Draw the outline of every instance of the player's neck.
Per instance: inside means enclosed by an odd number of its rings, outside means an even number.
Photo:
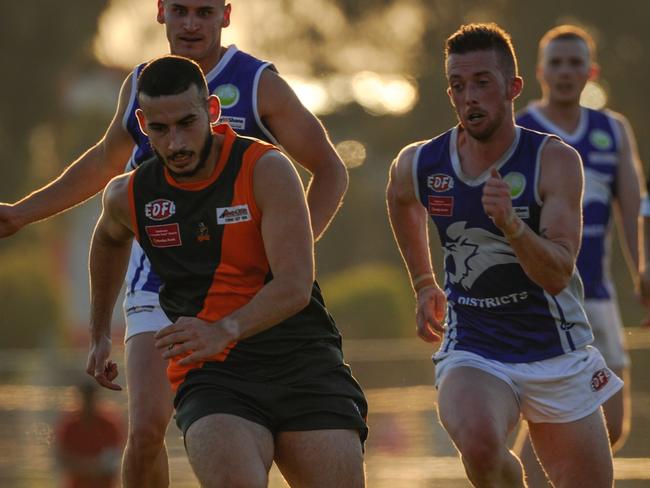
[[[477,177],[501,159],[512,146],[516,138],[516,130],[514,124],[506,120],[488,139],[480,140],[474,138],[461,128],[459,128],[457,144],[458,146],[458,154],[463,172],[472,178]]]
[[[227,49],[226,47],[220,45],[219,48],[210,53],[204,58],[200,60],[196,60],[203,72],[206,76],[219,62],[225,53]]]
[[[554,102],[547,99],[543,99],[537,104],[538,108],[543,115],[554,124],[569,134],[574,132],[577,130],[580,120],[582,109],[578,101],[567,103]]]

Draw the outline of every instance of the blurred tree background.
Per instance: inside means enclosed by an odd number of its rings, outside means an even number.
[[[347,337],[409,336],[413,330],[413,298],[386,219],[384,194],[389,164],[400,149],[409,142],[432,137],[456,123],[447,98],[442,51],[444,39],[464,21],[495,21],[512,33],[526,85],[518,109],[540,94],[535,78],[537,41],[548,28],[569,21],[586,27],[597,39],[602,76],[599,82],[608,98],[608,106],[627,115],[636,131],[642,157],[650,163],[650,142],[644,136],[649,127],[643,116],[649,107],[645,83],[650,70],[645,49],[650,43],[646,22],[650,15],[650,2],[622,1],[614,5],[603,0],[546,1],[414,0],[251,0],[233,3],[233,25],[223,32],[223,44],[234,43],[260,57],[271,59],[312,109],[318,113],[350,167],[350,187],[345,204],[326,236],[317,244],[319,274],[328,304]],[[0,149],[5,161],[0,186],[0,201],[14,201],[54,177],[71,161],[100,138],[112,116],[120,82],[133,65],[165,51],[164,29],[156,24],[154,0],[70,0],[62,4],[49,1],[5,4],[0,22],[0,43],[5,74],[0,79],[3,101],[0,113]],[[61,217],[30,227],[12,238],[0,241],[0,308],[3,313],[0,344],[22,346],[67,338],[70,303],[83,302],[76,290],[88,288],[84,278],[71,278],[67,271],[72,260],[85,269],[86,253],[70,247],[89,240],[93,221],[83,223],[83,232],[72,233],[77,213],[70,217]],[[618,252],[613,265],[626,325],[637,326],[642,314]],[[23,334],[7,333],[8,328],[19,328]]]

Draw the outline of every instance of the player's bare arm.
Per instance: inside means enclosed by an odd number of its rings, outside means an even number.
[[[583,185],[583,177],[580,157],[574,149],[556,139],[551,139],[542,150],[540,177],[538,188],[542,204],[539,235],[531,230],[513,211],[509,188],[494,169],[490,179],[486,182],[483,197],[484,209],[506,236],[522,267],[530,279],[548,292],[554,295],[562,291],[568,284],[572,275],[580,244],[582,223],[581,200]]]
[[[35,191],[12,205],[0,204],[0,237],[8,236],[16,232],[26,225],[52,216],[78,205],[102,190],[111,179],[123,171],[133,148],[133,140],[121,124],[131,92],[131,75],[129,75],[122,85],[115,114],[104,137],[72,163],[54,180],[45,186]]]
[[[111,322],[113,309],[123,281],[130,255],[133,232],[129,216],[128,180],[131,174],[125,174],[117,177],[110,182],[103,194],[103,210],[92,237],[89,261],[91,306],[90,323],[90,348],[86,371],[97,380],[100,385],[113,390],[120,390],[121,386],[113,382],[117,375],[117,365],[109,360],[111,349]]]
[[[230,343],[250,337],[275,325],[303,309],[309,302],[314,275],[313,240],[304,192],[298,175],[289,160],[278,151],[270,151],[260,158],[254,169],[253,186],[256,203],[261,213],[261,229],[264,246],[273,277],[253,298],[250,302],[227,317],[211,324],[195,318],[182,317],[176,323],[161,330],[157,335],[156,347],[165,351],[162,357],[169,358],[194,350],[178,364],[186,365],[219,353]],[[173,350],[167,349],[174,344]]]
[[[324,232],[340,206],[348,184],[347,170],[332,145],[322,124],[311,112],[306,109],[286,82],[276,73],[268,69],[263,72],[260,81],[258,100],[259,112],[264,122],[290,157],[310,172],[312,177],[307,190],[307,199],[314,235],[317,240]]]
[[[428,218],[426,210],[417,199],[412,176],[415,154],[420,143],[415,143],[403,149],[391,166],[387,194],[387,199],[389,218],[395,238],[407,268],[417,301],[416,321],[418,335],[427,342],[437,342],[441,337],[446,306],[446,299],[436,280],[430,258],[428,232]]]
[[[615,216],[621,240],[624,244],[623,248],[633,280],[638,284],[639,271],[640,267],[639,230],[641,223],[639,213],[642,194],[645,194],[645,180],[634,134],[627,120],[621,114],[615,114],[621,136],[620,140],[619,159],[618,169],[616,178],[617,188],[614,202]]]

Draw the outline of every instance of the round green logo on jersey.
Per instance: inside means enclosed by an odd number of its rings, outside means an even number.
[[[515,199],[522,195],[525,189],[526,185],[526,179],[524,175],[518,172],[511,172],[503,177],[503,180],[509,185],[511,198]]]
[[[612,138],[608,133],[604,131],[599,129],[595,129],[590,132],[589,137],[590,142],[598,149],[603,150],[611,149],[613,144]]]
[[[225,84],[217,87],[214,92],[220,100],[221,106],[223,108],[230,108],[237,104],[239,100],[240,96],[239,89],[235,85],[231,84]]]

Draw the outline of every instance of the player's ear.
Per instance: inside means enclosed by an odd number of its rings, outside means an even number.
[[[158,9],[157,16],[157,22],[161,24],[165,24],[164,13],[164,0],[158,0],[157,5]]]
[[[544,66],[540,60],[536,65],[535,72],[537,81],[541,84],[543,83],[544,79]]]
[[[210,95],[207,100],[208,104],[208,111],[211,125],[216,125],[221,117],[221,106],[219,98],[215,95]]]
[[[222,25],[223,28],[227,27],[230,25],[231,5],[232,4],[226,4],[224,8],[224,12],[223,16]]]
[[[589,72],[589,80],[592,81],[597,80],[600,75],[601,69],[599,64],[595,62],[593,62],[590,67]]]
[[[513,100],[519,96],[523,90],[524,82],[522,77],[518,76],[514,76],[510,81],[508,93],[508,99]]]
[[[135,113],[140,129],[143,134],[147,135],[146,128],[146,122],[145,117],[143,111],[139,108],[138,108]]]
[[[455,107],[454,100],[453,100],[451,87],[448,86],[446,92],[449,98],[450,102],[453,107]]]

